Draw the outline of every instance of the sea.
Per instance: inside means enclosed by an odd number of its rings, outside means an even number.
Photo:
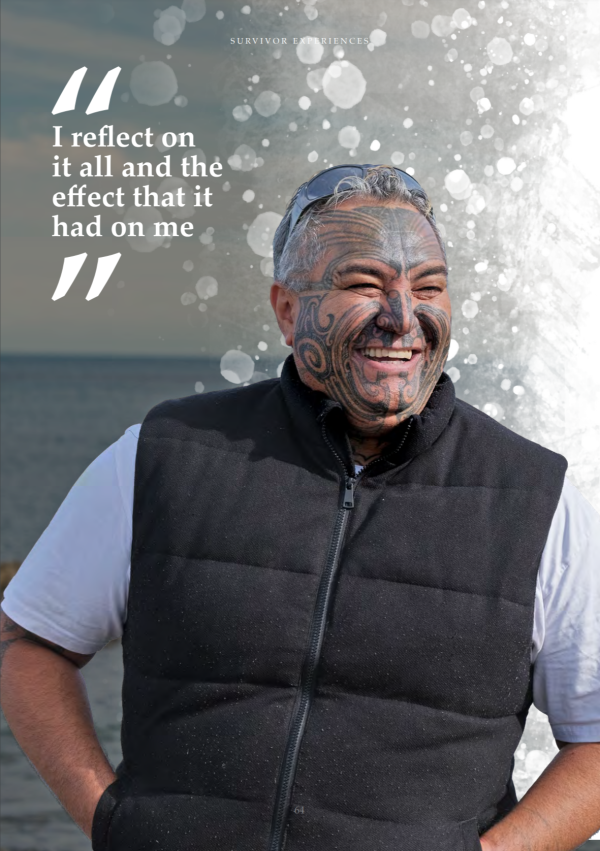
[[[159,401],[233,386],[220,375],[219,359],[37,356],[6,355],[0,358],[1,561],[23,560],[50,520],[74,482],[91,461],[130,426],[141,421],[150,408]],[[0,790],[0,851],[90,851],[91,844],[72,822],[21,751],[2,716],[0,736],[0,764],[2,779]],[[122,661],[120,643],[114,641],[98,653],[83,670],[99,740],[113,766],[120,762],[120,741]],[[545,717],[533,709],[515,757],[514,779],[518,794],[522,795],[557,752]],[[261,364],[261,370],[274,376],[276,364]],[[591,841],[581,848],[600,848],[600,841]]]

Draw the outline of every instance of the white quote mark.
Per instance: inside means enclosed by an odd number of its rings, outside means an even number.
[[[87,257],[87,253],[76,255],[64,258],[63,267],[59,281],[51,300],[60,299],[67,293],[82,267]],[[86,300],[94,299],[101,293],[113,272],[121,256],[121,253],[99,257],[93,281],[87,295]]]
[[[108,71],[100,84],[86,110],[86,115],[107,110],[110,105],[110,101],[116,81],[122,68],[118,66]],[[56,114],[75,109],[77,97],[83,79],[88,69],[84,66],[73,73],[62,91],[51,113]],[[66,295],[82,267],[87,257],[87,253],[76,255],[64,258],[63,267],[59,281],[51,300],[58,300]],[[100,294],[111,276],[121,256],[121,253],[99,257],[93,281],[85,299],[92,300]]]
[[[110,101],[116,81],[122,68],[117,66],[106,73],[105,77],[100,84],[86,110],[86,115],[107,110],[110,105]],[[88,69],[84,66],[73,73],[62,91],[51,113],[56,114],[75,109],[77,97],[83,79]]]

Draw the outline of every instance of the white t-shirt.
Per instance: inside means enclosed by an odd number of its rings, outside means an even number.
[[[8,587],[2,606],[8,616],[25,628],[72,651],[90,655],[122,634],[127,608],[129,582],[135,460],[140,425],[135,425],[98,457],[78,479]],[[534,665],[534,704],[548,716],[555,739],[570,742],[600,741],[600,518],[575,487],[566,481],[552,522],[538,573],[531,657]]]

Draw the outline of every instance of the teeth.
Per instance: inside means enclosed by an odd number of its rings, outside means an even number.
[[[371,347],[363,350],[367,357],[381,358],[400,359],[407,360],[412,357],[412,349],[407,349],[395,350],[387,348],[375,348]]]

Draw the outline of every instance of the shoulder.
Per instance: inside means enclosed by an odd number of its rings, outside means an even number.
[[[563,456],[513,431],[473,406],[461,400],[456,400],[454,412],[451,421],[456,440],[463,443],[469,453],[474,452],[499,467],[508,466],[519,469],[525,478],[535,485],[536,473],[553,473],[561,488],[568,463]]]
[[[571,587],[565,596],[569,596],[572,588],[581,581],[584,575],[598,574],[598,569],[593,567],[600,558],[600,516],[582,493],[566,478],[553,519],[540,568],[540,582],[547,598],[551,597],[558,589],[559,579]]]
[[[564,457],[513,431],[479,409],[457,398],[453,417],[464,431],[478,434],[479,438],[492,441],[500,446],[525,452],[533,452],[542,456],[558,459]]]
[[[189,439],[199,428],[205,430],[227,428],[264,416],[269,409],[281,405],[280,379],[270,379],[246,386],[167,400],[157,405],[149,411],[144,420],[139,435],[141,439],[156,438],[163,436],[169,436],[174,438]]]
[[[123,435],[119,440],[125,443],[129,444],[133,442],[133,444],[137,443],[141,427],[141,423],[138,423],[127,428]]]
[[[74,484],[6,590],[4,605],[6,614],[22,627],[68,650],[85,655],[93,654],[113,638],[120,636],[126,615],[128,589],[135,459],[140,425],[131,427],[92,462]]]

